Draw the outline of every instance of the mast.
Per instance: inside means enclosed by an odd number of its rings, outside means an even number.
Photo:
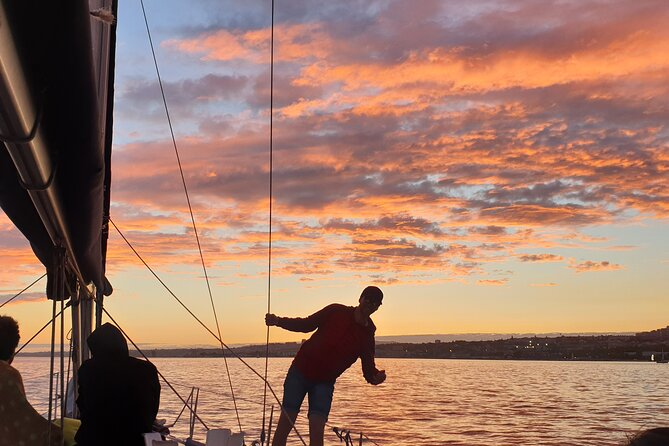
[[[111,294],[111,286],[104,276],[106,252],[110,173],[115,26],[91,18],[90,11],[104,8],[116,14],[116,0],[73,0],[65,2],[44,2],[37,0],[0,0],[0,206],[29,241],[37,257],[46,268],[48,278],[47,297],[54,300],[72,299],[73,357],[75,376],[79,366],[89,355],[86,340],[93,327],[93,298]]]

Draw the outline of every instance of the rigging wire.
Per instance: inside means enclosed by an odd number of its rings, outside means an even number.
[[[132,344],[138,353],[140,353],[147,362],[151,362],[141,349],[134,342],[127,334],[118,324],[115,320],[103,306],[99,306],[103,312],[107,315],[122,333]],[[188,407],[191,412],[193,412],[192,408],[181,396],[160,371],[156,369],[158,374],[168,386],[175,394],[185,405],[184,407]],[[196,415],[194,416],[198,419],[205,429],[209,429],[202,419]],[[70,295],[73,295],[72,291],[69,286],[67,282],[65,282],[65,286],[66,286]],[[97,297],[90,293],[89,292],[89,296],[93,301],[97,301]],[[87,290],[87,287],[83,287],[80,289]],[[71,301],[69,301],[66,307],[70,305]]]
[[[48,416],[48,438],[51,439],[52,423],[53,395],[54,391],[53,387],[54,383],[54,377],[55,345],[56,317],[56,301],[54,298],[52,306],[51,333],[51,341],[49,377],[49,393]]]
[[[198,419],[205,429],[209,430],[208,426],[205,423],[193,410],[193,408],[188,403],[177,391],[174,387],[158,369],[156,369],[159,376],[168,386],[175,394],[181,401],[187,407],[194,413],[196,418]],[[136,350],[147,362],[151,362],[144,352],[137,345],[128,335],[118,323],[111,315],[106,308],[102,307],[102,310],[116,326],[128,340],[133,346]]]
[[[182,166],[175,136],[171,120],[161,77],[159,69],[146,13],[143,0],[140,0],[142,10],[153,59],[165,111],[170,131],[172,141],[181,178],[185,196],[187,202],[193,229],[200,257],[206,283],[219,338],[222,338],[220,328],[209,279],[204,259],[201,245],[194,216],[186,182]],[[234,389],[232,384],[231,375],[228,366],[227,359],[224,353],[224,361],[229,383],[240,432],[243,431],[236,401],[234,397]],[[225,349],[221,345],[221,349],[225,353]]]
[[[341,431],[346,431],[358,434],[362,434],[366,441],[377,446],[380,444],[371,438],[360,429],[355,427],[351,428],[342,428],[329,422],[326,422],[325,426],[331,429],[337,427]],[[235,397],[240,401],[242,401],[252,405],[261,406],[264,404],[258,400],[242,397],[238,395]],[[214,395],[226,395],[223,390],[216,390],[205,388],[200,388],[200,392],[202,393]],[[186,389],[192,389],[193,385],[172,381],[172,384],[176,387],[180,387]],[[307,416],[303,413],[299,413],[297,417],[299,420]]]
[[[45,273],[23,289],[12,297],[0,305],[0,308],[4,307],[4,306],[12,301],[30,288],[42,279],[48,274],[46,273]]]
[[[165,427],[169,428],[175,426],[177,422],[178,422],[185,410],[188,406],[184,405],[179,413],[176,418],[175,421],[170,424],[165,424]],[[191,392],[189,396],[186,401],[189,402],[191,401],[193,393],[193,388],[194,387],[190,386]],[[184,387],[183,385],[174,384],[175,386],[179,386]]]
[[[203,328],[237,359],[259,378],[267,384],[268,389],[281,408],[283,413],[287,414],[274,390],[267,380],[246,361],[238,354],[233,350],[219,337],[199,318],[185,304],[169,287],[148,264],[121,231],[110,217],[109,221],[118,233],[136,256],[167,291]],[[294,425],[292,426],[303,445],[307,445],[299,432]],[[103,309],[106,314],[109,315],[107,311]]]
[[[267,298],[267,313],[271,313],[271,284],[272,262],[272,248],[273,186],[273,110],[274,88],[274,33],[275,11],[275,1],[271,0],[271,24],[270,47],[270,99],[269,122],[269,210],[268,233],[268,265]],[[261,436],[261,444],[265,443],[265,428],[266,410],[267,388],[268,365],[270,334],[270,326],[266,325],[266,340],[265,363],[264,376],[265,384],[263,396],[263,416]],[[267,440],[269,445],[269,437]]]
[[[70,377],[72,360],[73,350],[73,341],[72,330],[70,329],[67,336],[69,343],[69,350],[66,380],[67,385],[64,391],[64,401],[63,405],[64,411],[67,411],[67,407],[69,402]]]
[[[375,441],[367,435],[360,429],[356,428],[339,428],[340,432],[341,431],[345,430],[349,432],[358,434],[362,434],[365,439],[369,442],[377,446],[380,446],[378,442]],[[239,401],[243,401],[250,404],[258,406],[263,405],[263,403],[253,399],[241,397],[237,394],[237,398]],[[200,392],[207,394],[217,395],[226,394],[222,391],[212,390],[205,388],[200,388]],[[176,387],[180,387],[185,388],[192,389],[192,384],[186,384],[179,382],[172,381],[172,384]],[[326,421],[325,425],[331,429],[337,427],[336,425]],[[299,413],[297,418],[302,418],[306,416],[304,413]]]
[[[15,357],[27,346],[38,336],[48,327],[52,324],[54,318],[59,316],[62,314],[62,311],[56,314],[55,317],[51,319],[46,323],[27,341],[14,353],[14,357]],[[65,306],[66,309],[70,306],[70,302],[69,301]]]

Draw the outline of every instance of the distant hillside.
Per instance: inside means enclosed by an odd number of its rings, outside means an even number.
[[[382,336],[376,336],[376,343],[425,343],[437,341],[443,342],[464,341],[486,341],[516,338],[527,338],[532,337],[551,338],[563,336],[627,336],[634,335],[634,332],[585,332],[583,333],[473,333],[451,334],[432,334],[410,335]]]
[[[397,358],[510,359],[587,360],[647,360],[657,358],[663,352],[669,352],[669,327],[640,333],[585,333],[564,335],[559,333],[537,334],[456,334],[445,335],[437,334],[406,336],[377,336],[376,357],[389,357]],[[141,347],[148,357],[188,357],[193,358],[222,356],[221,348],[205,346],[198,348],[179,347],[175,348],[163,348],[145,345]],[[284,343],[271,343],[269,347],[269,355],[273,357],[293,357],[301,346],[301,342],[288,342]],[[246,357],[264,357],[266,346],[261,344],[234,347],[235,354]],[[23,352],[21,356],[49,356],[49,352]],[[132,355],[139,356],[136,351]]]

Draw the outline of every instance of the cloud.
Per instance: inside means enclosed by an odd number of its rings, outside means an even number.
[[[478,285],[487,286],[504,286],[510,280],[508,279],[485,279],[481,280],[478,280],[477,283]]]
[[[473,234],[487,235],[492,236],[498,236],[507,234],[506,228],[493,225],[483,227],[475,227],[469,228],[469,232]]]
[[[534,283],[529,285],[529,286],[534,287],[555,287],[559,285],[553,282],[549,282],[547,283]]]
[[[562,256],[551,254],[525,254],[518,257],[521,262],[558,262],[563,260]]]
[[[511,223],[533,225],[551,225],[574,226],[581,226],[598,223],[603,223],[607,220],[607,212],[597,209],[592,209],[578,208],[570,206],[549,207],[534,205],[511,204],[507,206],[497,206],[485,208],[481,210],[481,214],[490,220]]]
[[[30,302],[44,301],[46,300],[46,296],[45,292],[23,292],[20,296],[15,298],[6,306],[17,305]],[[13,297],[16,294],[4,294],[0,296],[0,304],[4,303]]]
[[[622,265],[610,263],[609,261],[602,261],[598,262],[592,261],[587,261],[579,263],[572,262],[569,267],[573,269],[578,273],[598,271],[611,271],[623,269]]]
[[[658,2],[617,2],[615,9],[592,1],[539,6],[532,1],[472,4],[465,8],[429,0],[415,4],[389,2],[363,8],[358,2],[287,2],[277,11],[274,119],[273,225],[279,273],[310,277],[335,271],[388,270],[401,275],[412,268],[434,274],[474,275],[482,263],[564,261],[560,255],[523,253],[533,249],[596,247],[606,240],[586,235],[584,229],[636,219],[669,216],[669,191],[666,123],[669,64],[663,49],[669,39],[664,23],[668,15]],[[213,263],[232,258],[258,262],[266,253],[268,189],[269,28],[258,16],[258,4],[247,4],[234,20],[215,13],[201,29],[191,28],[161,46],[201,67],[201,74],[168,82],[168,95],[197,127],[178,139],[195,213]],[[124,223],[153,256],[162,257],[157,246],[189,243],[188,218],[169,139],[135,141],[116,150],[114,196]],[[150,102],[151,81],[129,80],[119,101],[139,111]],[[182,249],[186,262],[194,261],[192,250]]]
[[[437,222],[432,222],[424,218],[416,217],[407,214],[401,213],[400,214],[383,216],[375,220],[366,220],[361,222],[357,222],[349,219],[337,218],[328,219],[321,222],[322,228],[328,231],[357,233],[366,231],[404,234],[408,235],[411,234],[423,236],[430,235],[437,237],[445,234]]]
[[[588,229],[648,219],[662,222],[669,215],[668,94],[669,61],[666,56],[668,12],[662,1],[570,2],[539,4],[529,0],[459,4],[433,0],[417,2],[325,2],[285,1],[277,11],[273,117],[273,232],[278,273],[310,280],[344,273],[369,275],[388,270],[397,276],[416,271],[426,281],[479,274],[483,264],[521,262],[559,262],[565,259],[553,254],[526,254],[560,248],[619,249],[628,241],[590,236]],[[186,181],[208,264],[218,265],[237,260],[254,266],[266,259],[269,200],[269,34],[266,5],[255,1],[234,5],[236,13],[206,10],[200,24],[177,27],[161,47],[168,55],[166,73],[165,91],[173,116]],[[115,125],[118,138],[113,151],[112,217],[149,260],[164,267],[180,262],[197,266],[198,258],[174,152],[166,130],[158,84],[137,71],[118,78]],[[32,254],[16,231],[4,230],[0,219],[0,238],[8,272],[29,278]],[[116,237],[110,247],[110,268],[124,268],[137,262]],[[620,265],[571,262],[576,271],[614,269]],[[0,284],[12,282],[2,275]]]

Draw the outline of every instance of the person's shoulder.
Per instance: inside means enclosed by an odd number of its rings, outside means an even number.
[[[90,358],[85,360],[84,360],[79,368],[78,374],[79,372],[80,374],[83,370],[85,372],[90,369],[94,369],[97,363],[96,359]]]
[[[319,312],[319,313],[324,314],[332,314],[344,312],[348,311],[349,309],[353,309],[353,307],[349,307],[338,303],[332,303],[322,308]]]
[[[12,392],[13,391],[25,395],[25,392],[22,378],[20,372],[16,369],[6,362],[0,360],[0,389],[4,388],[3,392],[8,391]]]
[[[322,311],[326,313],[332,317],[336,315],[341,317],[350,316],[353,314],[354,307],[349,306],[338,303],[332,303],[324,308]]]
[[[22,381],[22,379],[19,371],[6,362],[4,361],[0,361],[0,372],[6,380],[15,380]]]
[[[130,356],[128,361],[135,367],[148,373],[157,373],[157,369],[154,364],[146,360],[141,359]]]

